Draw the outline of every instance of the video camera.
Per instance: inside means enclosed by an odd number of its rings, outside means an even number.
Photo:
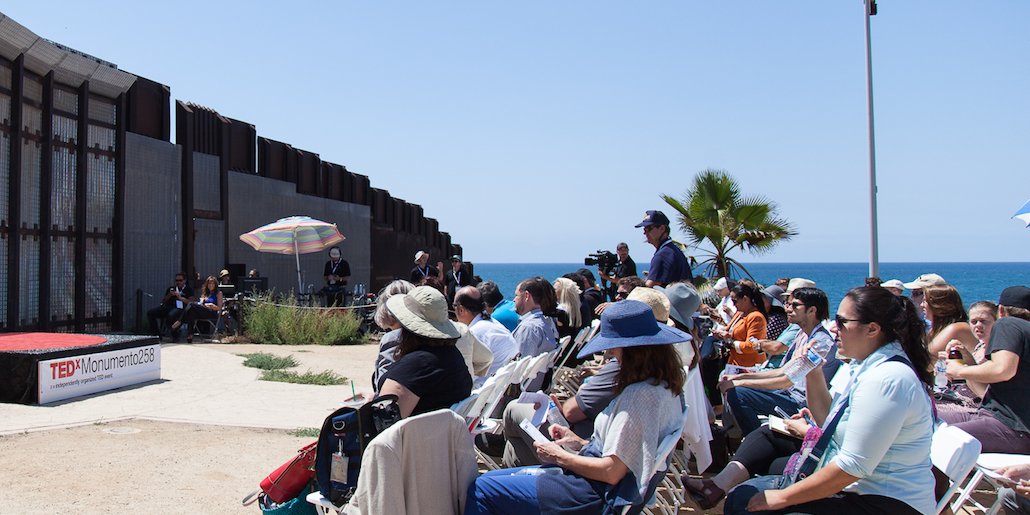
[[[596,252],[588,255],[584,260],[584,265],[589,266],[597,265],[600,271],[607,275],[611,275],[614,269],[618,266],[619,260],[617,255],[611,252],[603,250],[597,250]]]

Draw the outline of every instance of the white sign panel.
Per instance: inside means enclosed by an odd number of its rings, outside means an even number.
[[[160,344],[41,361],[38,365],[38,403],[43,404],[158,379],[160,378]]]

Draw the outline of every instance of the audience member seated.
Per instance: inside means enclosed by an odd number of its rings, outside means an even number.
[[[765,315],[765,308],[761,293],[751,284],[742,282],[734,286],[730,293],[731,300],[736,308],[736,312],[725,330],[715,329],[712,334],[723,340],[729,350],[728,371],[733,374],[742,369],[749,369],[766,360],[758,340],[766,338],[767,332],[767,325]]]
[[[214,321],[218,319],[224,303],[223,295],[218,289],[218,283],[214,276],[209,276],[205,281],[198,301],[188,304],[181,314],[179,319],[172,326],[173,335],[184,323],[187,327],[187,334],[186,339],[187,343],[192,343],[192,336],[195,331],[197,320],[207,320]]]
[[[515,310],[513,302],[504,298],[503,294],[493,281],[485,281],[478,284],[477,287],[482,295],[486,308],[485,313],[494,320],[500,323],[512,333],[518,325],[519,317]]]
[[[650,307],[640,302],[628,300],[611,305],[601,317],[601,333],[584,347],[581,357],[608,350],[621,364],[616,380],[616,396],[595,420],[593,436],[589,441],[578,437],[572,429],[554,424],[548,431],[554,442],[534,443],[538,459],[545,464],[542,475],[530,471],[540,467],[495,470],[481,476],[470,486],[465,514],[558,512],[600,513],[605,505],[642,503],[655,463],[658,446],[663,438],[681,427],[685,407],[681,395],[685,378],[682,366],[672,344],[685,340],[689,336],[669,326],[659,326]],[[546,473],[547,469],[560,468],[558,473]]]
[[[784,305],[781,298],[784,294],[784,290],[778,286],[772,285],[761,290],[762,298],[767,314],[767,335],[765,340],[776,340],[784,331],[789,325]]]
[[[402,418],[448,407],[470,395],[472,387],[472,379],[465,362],[455,344],[461,335],[461,329],[448,319],[446,298],[439,291],[431,287],[420,286],[405,294],[392,295],[386,302],[387,309],[402,327],[396,361],[385,373],[381,380],[380,395],[397,395]]]
[[[694,479],[685,474],[681,475],[681,481],[693,500],[703,509],[710,509],[717,505],[733,487],[749,479],[754,475],[777,475],[782,474],[788,459],[793,455],[801,451],[807,428],[806,417],[811,420],[811,413],[807,408],[803,408],[789,419],[784,420],[784,424],[790,435],[771,430],[768,425],[763,425],[754,431],[747,434],[727,465],[710,479]],[[833,396],[839,394],[847,384],[850,377],[849,364],[843,363],[832,381],[829,391]]]
[[[614,301],[618,301],[625,300],[631,291],[638,287],[642,287],[645,285],[644,280],[637,276],[628,276],[618,280],[615,287]],[[603,302],[596,307],[594,312],[598,318],[603,312],[612,302]]]
[[[555,295],[557,301],[556,324],[559,339],[567,336],[571,338],[575,337],[583,325],[584,321],[582,316],[580,296],[582,292],[579,286],[571,279],[564,277],[559,277],[553,284]]]
[[[971,351],[977,346],[977,340],[968,321],[968,317],[958,291],[952,285],[942,285],[925,287],[922,303],[922,307],[927,321],[931,323],[931,327],[928,338],[928,349],[931,355],[935,357],[946,348],[947,344],[953,340],[958,340],[966,348]]]
[[[163,297],[159,306],[148,310],[147,315],[151,330],[160,339],[162,332],[162,326],[169,320],[174,321],[179,319],[182,311],[193,299],[194,294],[192,287],[188,284],[184,273],[177,273],[174,278],[174,285],[169,287]],[[170,336],[175,339],[174,332]]]
[[[325,297],[325,302],[326,306],[342,306],[345,304],[346,288],[351,272],[350,267],[348,262],[342,258],[342,253],[339,247],[330,247],[328,254],[329,258],[325,265],[323,274],[326,284],[322,291]]]
[[[518,346],[510,331],[486,313],[486,307],[479,289],[471,286],[464,286],[457,291],[454,302],[454,312],[458,321],[468,326],[475,338],[489,349],[492,356],[492,362],[487,372],[479,377],[474,377],[474,385],[479,386],[502,366],[508,363],[517,355]]]
[[[606,295],[598,287],[593,273],[588,268],[582,268],[574,272],[582,278],[585,284],[581,289],[582,293],[582,302],[586,315],[584,318],[584,325],[590,323],[594,318],[594,314],[597,307],[606,300]]]
[[[845,514],[853,513],[927,514],[935,512],[934,481],[930,460],[930,447],[933,430],[933,418],[928,390],[932,384],[930,356],[926,351],[924,326],[912,303],[880,287],[864,287],[851,290],[842,301],[835,316],[840,338],[839,353],[852,359],[850,384],[840,393],[831,397],[821,368],[817,367],[808,375],[806,388],[809,412],[829,440],[814,472],[793,482],[781,476],[762,476],[739,485],[729,493],[724,509],[726,514],[769,513]],[[799,428],[804,432],[820,430],[806,425]]]
[[[956,360],[948,360],[947,375],[952,379],[963,379],[974,392],[986,390],[981,409],[973,413],[942,413],[941,418],[977,438],[982,443],[982,452],[1030,454],[1030,402],[1027,397],[1030,386],[1030,360],[1023,358],[1030,355],[1030,288],[1023,286],[1011,286],[1002,291],[999,301],[998,319],[993,326],[986,352],[988,358],[978,365],[967,365]]]
[[[777,407],[788,413],[795,413],[805,405],[805,384],[794,385],[781,368],[752,373],[728,375],[719,383],[719,387],[726,397],[729,407],[743,434],[747,435],[760,426],[759,416],[774,414]],[[832,379],[840,364],[836,354],[836,346],[831,335],[822,323],[828,316],[828,300],[824,291],[814,288],[801,288],[794,291],[786,310],[791,322],[798,324],[801,329],[786,354],[787,363],[808,359],[803,352],[797,352],[800,347],[810,348],[813,342],[820,341],[830,345],[831,349],[822,365],[823,375],[828,380]]]
[[[394,280],[382,289],[377,295],[377,306],[373,315],[374,321],[379,328],[388,331],[381,336],[379,350],[375,362],[375,366],[372,377],[372,384],[374,391],[378,393],[384,373],[396,362],[398,348],[402,331],[400,323],[393,316],[386,307],[386,303],[391,296],[408,293],[415,287],[412,283],[402,280]]]
[[[519,353],[521,357],[530,357],[549,352],[555,349],[557,344],[557,330],[553,316],[558,308],[553,286],[542,277],[534,277],[521,281],[516,289],[514,302],[516,312],[520,315],[518,327],[513,331],[513,336],[519,345]]]

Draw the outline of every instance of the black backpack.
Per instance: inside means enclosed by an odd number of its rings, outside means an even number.
[[[341,506],[349,500],[356,488],[363,452],[373,438],[401,419],[396,395],[384,395],[366,403],[358,408],[346,407],[339,408],[326,418],[321,429],[316,450],[315,469],[315,478],[319,492],[336,506]]]

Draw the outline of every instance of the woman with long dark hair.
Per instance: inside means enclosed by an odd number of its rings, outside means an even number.
[[[759,341],[767,338],[767,326],[765,304],[760,291],[752,283],[740,282],[730,290],[730,299],[737,310],[726,330],[713,330],[712,334],[724,341],[729,351],[728,364],[738,367],[752,367],[766,360]]]
[[[934,481],[929,457],[933,426],[929,389],[932,384],[929,355],[926,350],[924,326],[912,302],[881,287],[862,287],[850,291],[841,302],[835,317],[840,338],[838,354],[852,359],[850,380],[840,393],[831,398],[821,369],[817,366],[806,378],[809,409],[813,419],[824,431],[819,443],[826,444],[818,456],[811,456],[819,464],[811,474],[797,479],[780,476],[765,476],[745,482],[730,492],[724,509],[726,514],[761,513],[799,513],[844,515],[854,513],[926,514],[935,512]]]
[[[602,314],[600,334],[589,342],[579,354],[581,358],[607,349],[620,364],[615,390],[618,394],[595,420],[592,438],[588,441],[580,438],[567,427],[553,424],[548,430],[553,441],[533,444],[543,466],[496,470],[479,477],[470,487],[465,514],[498,513],[597,513],[621,504],[617,497],[629,504],[641,503],[646,494],[661,440],[682,426],[684,409],[682,394],[685,378],[682,365],[673,344],[689,340],[688,335],[676,329],[657,323],[651,308],[639,301],[627,300],[611,304]]]

